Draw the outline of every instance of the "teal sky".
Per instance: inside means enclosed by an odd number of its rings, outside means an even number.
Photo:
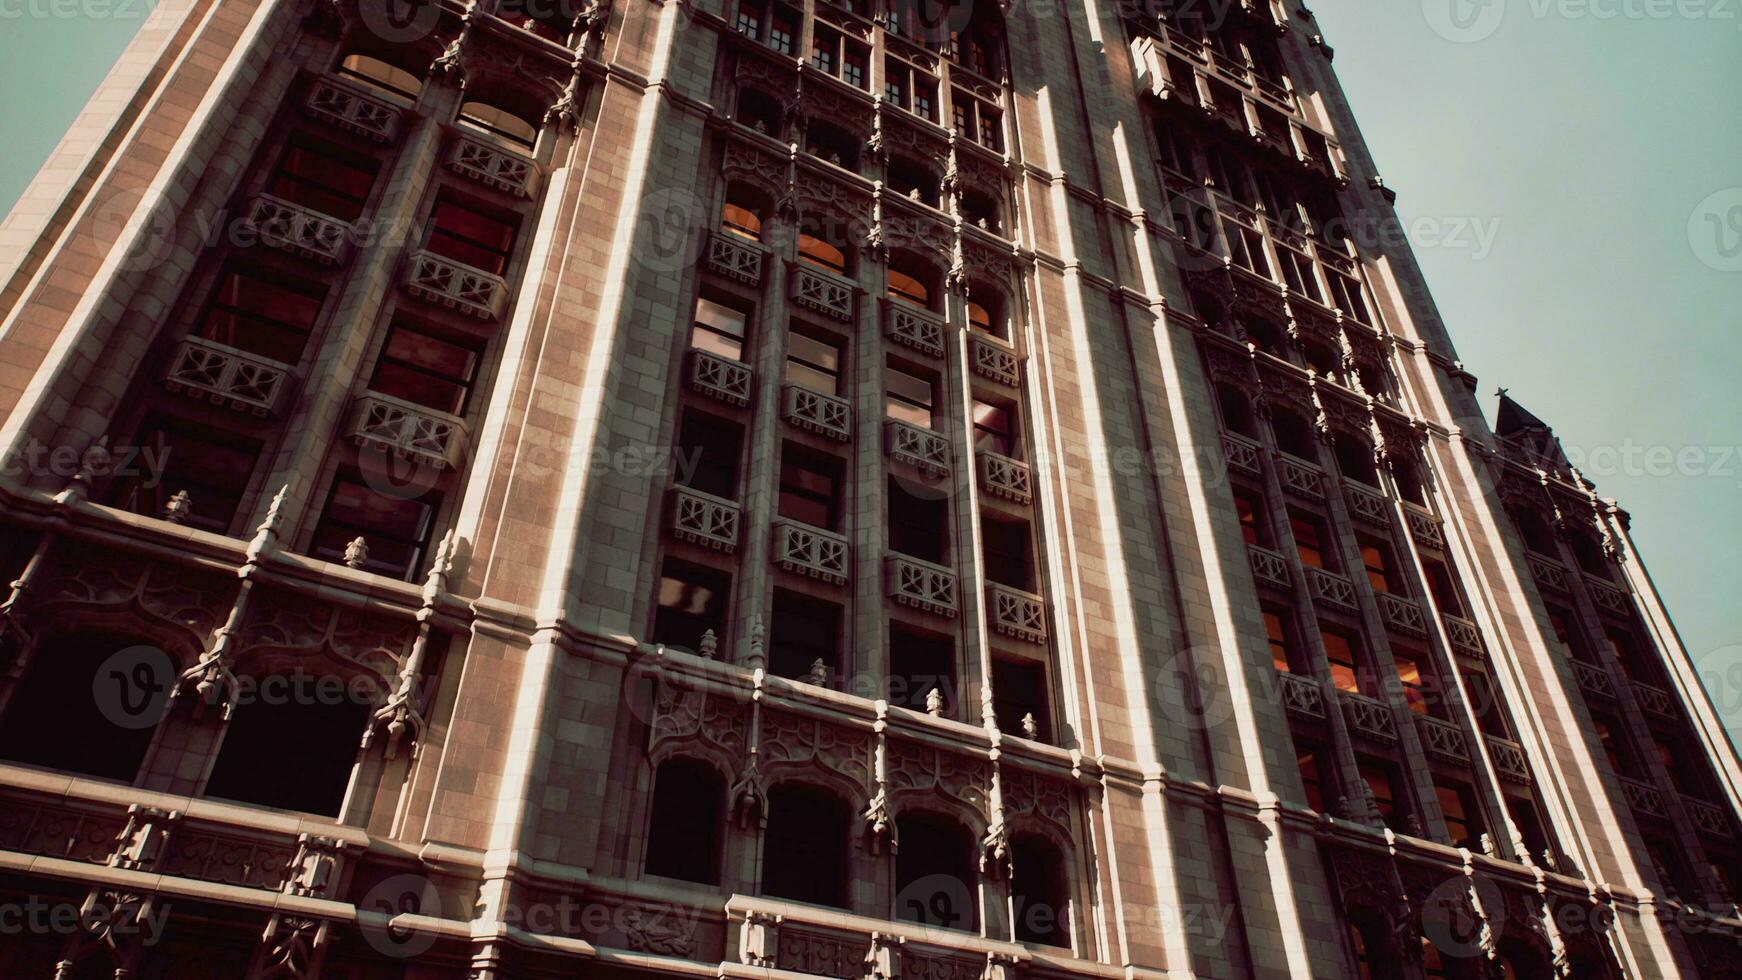
[[[1723,271],[1742,232],[1742,4],[1695,0],[1663,5],[1634,0],[1319,0],[1314,9],[1366,137],[1416,239],[1417,252],[1466,365],[1481,378],[1488,405],[1501,384],[1590,460],[1589,476],[1633,513],[1635,539],[1732,728],[1742,729],[1742,314],[1742,271]],[[0,125],[10,152],[0,159],[0,208],[9,208],[142,20],[144,0],[86,4],[113,16],[0,18]],[[1635,17],[1660,6],[1712,10],[1710,16]],[[1461,227],[1493,234],[1490,248],[1450,233]]]

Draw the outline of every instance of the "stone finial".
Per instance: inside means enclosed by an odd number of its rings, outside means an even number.
[[[1025,713],[1020,723],[1022,732],[1025,738],[1032,740],[1038,740],[1039,736],[1039,729],[1037,720],[1032,712]]]
[[[270,502],[266,514],[249,545],[247,555],[249,562],[257,562],[262,557],[275,549],[277,535],[283,519],[283,512],[287,502],[290,484],[286,483],[276,493]]]
[[[718,648],[718,638],[715,630],[711,628],[705,631],[700,641],[700,652],[703,657],[711,660],[717,658]]]
[[[808,679],[811,684],[818,686],[826,686],[829,675],[829,668],[827,663],[819,657],[809,666]]]
[[[749,628],[749,640],[746,664],[753,669],[761,667],[766,663],[764,646],[765,630],[761,615],[752,616]]]
[[[943,697],[940,690],[934,686],[927,694],[925,700],[925,708],[927,713],[935,718],[941,716],[943,709]]]
[[[353,569],[360,569],[368,560],[368,547],[364,536],[358,536],[346,546],[343,556],[343,561],[345,565]]]
[[[180,811],[169,811],[137,804],[129,806],[126,824],[116,838],[116,846],[109,859],[109,866],[131,870],[149,870],[154,867],[166,847],[168,835],[181,816]]]
[[[192,511],[191,496],[186,489],[179,491],[172,496],[166,504],[164,510],[164,519],[171,524],[180,525],[184,523]]]

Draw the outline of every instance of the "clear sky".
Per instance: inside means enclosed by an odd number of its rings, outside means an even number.
[[[1499,385],[1556,428],[1604,493],[1633,513],[1636,541],[1732,729],[1742,729],[1742,310],[1742,6],[1737,0],[1321,0],[1313,7],[1368,141],[1414,235],[1416,249],[1464,360],[1489,394]],[[0,159],[0,209],[9,208],[145,15],[146,0],[31,1],[0,6],[0,129],[9,151]]]

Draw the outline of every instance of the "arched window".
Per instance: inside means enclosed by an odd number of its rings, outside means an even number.
[[[1271,412],[1271,424],[1278,448],[1282,451],[1303,460],[1316,462],[1313,426],[1293,410],[1279,407]]]
[[[423,86],[422,79],[417,75],[372,56],[363,54],[350,54],[341,61],[337,74],[357,80],[368,87],[399,101],[415,102]]]
[[[1291,346],[1287,340],[1285,334],[1269,321],[1256,319],[1243,322],[1248,339],[1260,352],[1266,353],[1283,360],[1290,360],[1289,351]]]
[[[4,720],[0,724],[0,755],[11,761],[131,783],[145,755],[174,677],[174,662],[158,648],[133,637],[101,630],[62,633],[41,642],[20,685],[12,694]]]
[[[921,202],[934,208],[940,205],[940,180],[931,170],[909,159],[897,157],[888,164],[886,184],[890,191],[903,197]]]
[[[1403,500],[1426,507],[1427,501],[1419,467],[1413,459],[1393,458],[1390,464],[1399,494]],[[1399,454],[1393,453],[1394,458]]]
[[[1008,307],[1003,293],[997,288],[980,283],[972,283],[969,289],[969,299],[966,305],[968,319],[970,327],[1001,339],[1009,339],[1009,328]]]
[[[763,234],[763,216],[766,206],[760,195],[741,185],[730,185],[727,189],[725,202],[722,209],[721,230],[746,240],[760,242]]]
[[[975,4],[971,6],[972,16],[966,26],[952,35],[949,56],[954,63],[991,80],[1001,80],[1004,66],[1003,41],[1005,31],[1002,18],[995,5]],[[959,6],[945,3],[944,7]]]
[[[900,920],[971,932],[977,927],[978,886],[975,841],[972,834],[954,820],[925,812],[899,816],[896,829],[898,844],[895,857],[895,915]]]
[[[1305,357],[1308,364],[1317,374],[1335,382],[1342,383],[1343,375],[1340,355],[1326,344],[1319,342],[1307,342],[1304,348]]]
[[[834,165],[857,173],[859,169],[859,150],[861,143],[842,128],[822,123],[812,122],[806,130],[806,148],[809,153]]]
[[[762,893],[768,896],[841,908],[847,907],[849,879],[848,853],[853,814],[847,802],[828,790],[800,783],[782,783],[769,790],[762,867]]]
[[[1244,393],[1230,385],[1218,383],[1215,387],[1224,427],[1229,431],[1253,438],[1258,437],[1254,415],[1250,401]]]
[[[644,869],[647,874],[707,884],[719,883],[726,786],[723,777],[711,766],[697,760],[678,758],[665,761],[656,771]]]
[[[995,234],[1003,234],[1002,208],[995,196],[976,190],[964,190],[960,196],[960,204],[963,216],[970,224]]]
[[[839,275],[846,276],[848,269],[846,252],[809,232],[801,232],[798,240],[799,261],[806,265]]]
[[[254,678],[255,697],[239,706],[230,719],[204,793],[207,797],[338,817],[372,705],[356,696],[351,684],[334,694],[329,685],[304,682],[326,679],[315,675],[273,674]]]
[[[1360,980],[1401,980],[1402,975],[1399,952],[1389,945],[1385,924],[1376,916],[1363,911],[1352,913],[1346,925],[1346,932],[1355,967],[1352,975]]]
[[[1063,947],[1070,946],[1070,902],[1068,881],[1062,856],[1052,842],[1037,834],[1016,835],[1012,842],[1012,910],[1014,935],[1018,941]]]
[[[538,130],[530,122],[502,108],[482,102],[470,101],[461,105],[457,121],[460,126],[485,134],[516,149],[531,151],[536,143]]]
[[[782,122],[784,113],[778,101],[767,93],[755,88],[741,87],[738,91],[736,116],[739,122],[758,132],[780,139],[785,129]]]

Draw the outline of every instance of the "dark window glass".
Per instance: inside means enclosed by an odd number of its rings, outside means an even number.
[[[1264,510],[1262,498],[1255,492],[1238,488],[1233,494],[1244,540],[1250,546],[1267,546],[1269,538],[1263,516]]]
[[[730,576],[724,572],[669,558],[664,563],[658,592],[653,637],[654,642],[692,653],[701,653],[707,631],[715,631],[716,641],[723,639],[725,624],[725,608],[730,592]]]
[[[173,677],[155,675],[168,672],[172,663],[149,642],[98,630],[52,635],[41,644],[12,696],[0,728],[0,756],[15,762],[128,783],[133,781],[146,753]]]
[[[680,484],[728,500],[736,500],[738,496],[738,469],[743,430],[739,424],[693,409],[686,409],[681,419],[676,463]]]
[[[1012,904],[1014,933],[1017,941],[1061,947],[1070,946],[1070,897],[1065,863],[1057,848],[1045,838],[1027,834],[1017,836],[1012,843]]]
[[[1000,520],[987,517],[982,520],[982,544],[986,573],[990,581],[1026,591],[1033,591],[1034,577],[1029,529],[1025,522]]]
[[[1015,457],[1017,453],[1016,430],[1012,411],[1005,407],[975,400],[973,404],[973,420],[976,450],[987,450],[1008,457]]]
[[[647,874],[706,884],[718,884],[724,818],[725,780],[713,767],[692,759],[671,759],[661,764],[656,772],[644,869]]]
[[[1265,609],[1262,614],[1266,629],[1267,639],[1275,669],[1282,672],[1291,672],[1293,660],[1291,653],[1287,613],[1279,609]]]
[[[889,648],[890,672],[888,683],[888,697],[891,703],[917,711],[925,711],[928,693],[937,689],[942,699],[942,713],[947,716],[953,712],[956,703],[955,656],[954,644],[949,638],[920,633],[897,626],[891,629]]]
[[[268,280],[254,273],[231,267],[223,273],[198,330],[198,336],[291,366],[298,363],[321,308],[325,289],[309,284],[290,285]]]
[[[1439,609],[1444,613],[1456,616],[1464,616],[1464,608],[1456,585],[1447,565],[1438,560],[1423,558],[1423,566],[1428,586]]]
[[[1303,783],[1307,805],[1316,811],[1324,812],[1326,808],[1324,790],[1325,781],[1318,750],[1310,750],[1297,755],[1297,767]]]
[[[931,379],[891,366],[886,369],[886,417],[928,429],[933,428],[935,419],[934,386]]]
[[[937,564],[945,564],[948,544],[949,504],[947,496],[932,493],[923,488],[911,493],[903,482],[891,479],[888,485],[889,506],[889,540],[891,551]]]
[[[347,222],[356,220],[362,214],[378,169],[378,163],[370,158],[350,155],[324,145],[296,142],[287,147],[276,171],[268,184],[268,193],[325,215]]]
[[[417,571],[430,538],[433,521],[441,496],[431,489],[411,498],[394,492],[379,493],[357,476],[342,476],[335,481],[316,531],[310,553],[315,557],[334,562],[343,561],[347,546],[359,536],[367,543],[367,557],[362,569],[398,579],[409,579]]]
[[[840,530],[840,491],[842,464],[838,458],[808,451],[790,443],[783,447],[781,462],[778,508],[780,516],[832,531]]]
[[[372,391],[456,416],[464,413],[476,374],[479,354],[475,344],[447,340],[402,323],[395,323],[390,331],[369,386]]]
[[[1498,693],[1488,675],[1475,671],[1468,671],[1463,674],[1465,693],[1478,726],[1483,734],[1500,737],[1509,737],[1509,731],[1504,719],[1504,712]]]
[[[977,891],[976,850],[974,838],[957,823],[935,815],[921,812],[898,816],[896,833],[900,844],[895,856],[896,918],[940,928],[968,931],[976,927]]]
[[[132,464],[138,472],[119,476],[110,494],[114,505],[148,516],[162,517],[171,498],[185,490],[192,506],[186,524],[218,533],[226,533],[234,520],[262,447],[260,442],[166,417],[150,416],[143,425],[136,444],[154,454],[160,471],[154,472],[142,456]]]
[[[1038,662],[998,657],[993,659],[992,676],[994,711],[999,729],[1008,735],[1020,736],[1023,732],[1022,719],[1031,714],[1036,722],[1039,740],[1046,743],[1052,740],[1050,701],[1048,696],[1046,667]]]
[[[847,905],[849,838],[853,817],[847,803],[827,791],[800,784],[782,782],[769,790],[762,876],[762,893],[768,896],[840,908]]]
[[[769,670],[776,675],[792,679],[804,679],[810,675],[814,664],[820,660],[824,665],[831,687],[840,670],[840,605],[778,590],[774,597],[772,623],[769,640]]]
[[[1358,541],[1365,571],[1371,586],[1375,592],[1397,594],[1401,591],[1393,583],[1390,571],[1389,548],[1383,543],[1371,538],[1361,536]]]
[[[1356,643],[1353,639],[1343,634],[1326,630],[1320,633],[1326,652],[1334,685],[1339,690],[1352,693],[1361,693],[1360,672]]]
[[[427,248],[436,254],[491,274],[500,275],[506,271],[513,247],[516,231],[515,224],[483,213],[451,200],[441,199],[435,204]]]
[[[1303,566],[1317,568],[1329,568],[1320,521],[1315,518],[1291,512],[1290,523],[1297,549],[1299,559]]]
[[[333,817],[339,815],[370,709],[361,699],[333,702],[259,699],[238,707],[230,720],[203,795],[210,797]]]
[[[819,339],[792,330],[788,336],[788,350],[785,374],[785,381],[825,395],[836,396],[840,395],[840,377],[842,362],[841,349],[838,344]]]

